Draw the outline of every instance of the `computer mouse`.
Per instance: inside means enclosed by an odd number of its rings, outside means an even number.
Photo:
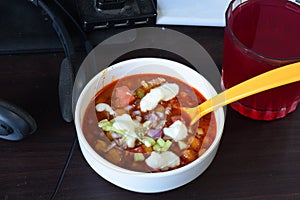
[[[19,141],[31,135],[36,131],[37,127],[35,120],[26,111],[19,107],[13,104],[6,101],[0,99],[0,138],[13,141]]]

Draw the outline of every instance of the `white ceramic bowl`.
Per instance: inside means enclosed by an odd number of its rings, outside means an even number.
[[[206,79],[195,71],[188,67],[179,63],[169,60],[154,58],[139,58],[121,62],[113,65],[97,74],[85,87],[81,93],[77,102],[75,112],[75,123],[79,142],[81,150],[86,160],[93,169],[102,177],[108,181],[122,188],[132,191],[146,193],[153,193],[167,191],[179,187],[192,181],[205,171],[212,161],[216,154],[223,131],[224,119],[224,112],[222,107],[215,111],[214,110],[217,124],[217,131],[215,139],[207,151],[201,156],[190,164],[174,170],[155,173],[148,173],[131,171],[117,166],[109,162],[96,153],[88,143],[82,131],[82,124],[83,116],[89,102],[102,87],[119,78],[129,75],[145,73],[153,73],[164,74],[176,77],[187,83],[197,89],[206,99],[216,95],[216,91]]]

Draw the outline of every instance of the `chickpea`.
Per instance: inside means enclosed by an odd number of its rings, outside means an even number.
[[[114,149],[111,149],[108,153],[107,151],[106,159],[115,164],[116,164],[120,163],[121,159],[121,157],[120,152],[116,149],[112,148]]]
[[[194,137],[190,138],[190,145],[191,149],[192,149],[197,152],[200,150],[201,146],[201,144],[200,139],[196,138],[197,137]]]
[[[94,147],[97,152],[101,152],[105,151],[105,150],[107,147],[107,143],[102,140],[97,140],[96,145],[95,143],[95,147]]]
[[[191,149],[188,149],[184,151],[181,157],[184,162],[189,163],[193,161],[198,158],[197,152],[195,152],[195,151]]]

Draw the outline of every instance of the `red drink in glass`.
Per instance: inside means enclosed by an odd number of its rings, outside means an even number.
[[[252,77],[281,66],[287,64],[300,61],[300,6],[295,3],[283,0],[233,0],[229,5],[226,14],[226,23],[224,39],[224,47],[222,69],[222,77],[224,89],[229,88]],[[300,100],[300,82],[290,84],[266,91],[246,98],[238,101],[231,104],[231,107],[247,117],[260,120],[271,120],[284,117],[290,112],[295,110]]]

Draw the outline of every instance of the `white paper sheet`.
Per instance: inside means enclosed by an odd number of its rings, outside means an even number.
[[[202,26],[214,26],[221,27],[225,26],[225,13],[228,6],[231,0],[157,0],[157,13],[158,11],[157,20],[157,24],[162,25],[181,25]]]

